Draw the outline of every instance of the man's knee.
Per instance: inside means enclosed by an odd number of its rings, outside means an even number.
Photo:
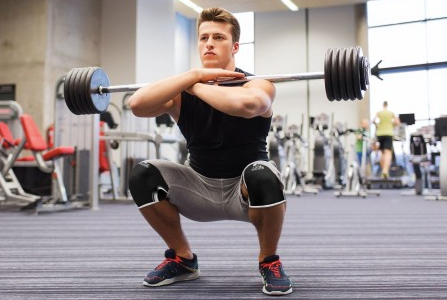
[[[129,189],[133,199],[139,208],[141,208],[157,202],[161,200],[165,199],[169,191],[169,187],[158,169],[153,165],[146,161],[142,161],[136,166],[134,168],[129,179]]]
[[[250,207],[267,207],[279,204],[285,201],[285,196],[283,190],[283,186],[277,175],[268,167],[262,164],[257,163],[253,163],[244,170],[243,177],[248,193],[249,203]]]

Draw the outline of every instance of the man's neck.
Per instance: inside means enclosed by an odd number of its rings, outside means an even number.
[[[225,69],[231,71],[235,71],[236,67],[234,59],[233,61],[228,64],[226,68],[225,66]]]
[[[225,66],[221,66],[223,67],[216,66],[216,68],[220,68],[230,71],[235,71],[236,67],[235,65],[235,61],[233,61],[235,60],[231,61]],[[213,68],[213,66],[210,66],[210,68]]]
[[[219,68],[230,71],[235,71],[236,68],[235,64],[235,60],[231,61],[227,64],[223,66],[223,65],[214,64],[210,64],[206,65],[202,64],[202,67],[205,68]]]

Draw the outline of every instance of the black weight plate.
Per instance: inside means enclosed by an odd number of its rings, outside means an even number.
[[[70,96],[69,92],[70,88],[70,80],[72,76],[73,73],[73,69],[69,71],[65,77],[64,82],[64,99],[66,104],[68,108],[72,113],[76,114],[75,110],[73,106],[73,100]]]
[[[77,114],[79,115],[83,113],[83,109],[79,102],[78,103],[77,91],[78,87],[77,86],[77,79],[80,68],[75,68],[72,76],[70,80],[70,89],[69,94],[70,92],[70,97],[72,98],[72,102]]]
[[[363,99],[363,95],[361,87],[361,74],[360,70],[361,58],[360,51],[361,53],[361,48],[357,46],[356,48],[355,46],[355,53],[353,59],[353,67],[354,71],[353,75],[354,89],[356,97],[356,99],[360,99],[359,100]]]
[[[97,91],[99,87],[109,87],[110,85],[109,79],[107,75],[101,68],[97,68],[93,73],[91,77],[90,83],[90,87],[91,91]],[[92,102],[94,106],[97,113],[102,113],[106,111],[110,103],[111,94],[107,93],[102,94],[96,93],[91,93]]]
[[[73,85],[75,88],[75,92],[76,100],[80,109],[81,114],[86,114],[89,112],[88,109],[88,104],[86,103],[86,99],[83,96],[82,76],[83,72],[84,72],[85,68],[79,68],[78,73],[77,71],[76,81],[75,85]]]
[[[78,101],[77,102],[76,90],[77,86],[76,85],[76,81],[77,75],[79,71],[79,68],[75,68],[72,75],[70,79],[69,86],[69,95],[72,100],[72,104],[75,111],[75,114],[79,115],[82,114],[82,107],[80,107]]]
[[[81,92],[80,89],[79,82],[80,84],[80,76],[82,72],[83,69],[82,68],[78,68],[76,72],[76,75],[73,80],[71,85],[73,88],[72,95],[73,93],[74,97],[78,110],[79,114],[85,114],[85,107],[79,94]]]
[[[346,77],[346,85],[348,96],[349,99],[354,100],[355,98],[355,93],[353,85],[353,74],[354,72],[352,63],[355,50],[352,46],[347,50],[346,65],[345,63]]]
[[[90,90],[90,78],[96,68],[97,67],[87,67],[83,73],[83,74],[80,79],[80,86],[81,91],[80,96],[82,99],[85,109],[84,115],[85,114],[91,114],[95,113],[95,110],[92,101]]]
[[[93,103],[91,87],[90,82],[91,82],[91,78],[97,67],[89,67],[83,79],[83,94],[86,100],[86,102],[88,106],[88,113],[91,114],[97,113]]]
[[[338,101],[341,100],[341,97],[339,85],[339,74],[338,63],[340,51],[340,49],[334,49],[333,51],[331,63],[331,82],[334,99]]]
[[[353,97],[349,98],[352,100],[356,100],[357,99],[357,95],[355,81],[356,69],[356,65],[357,49],[354,47],[352,47],[351,53],[352,51],[351,60],[352,71],[351,76],[351,92],[353,96]]]
[[[365,78],[365,58],[363,55],[362,47],[361,49],[359,46],[358,50],[359,54],[359,62],[360,80],[360,86],[361,90],[365,91],[367,88],[366,89],[367,84],[365,80],[367,80],[367,78]]]
[[[89,99],[85,97],[85,89],[84,80],[88,72],[89,68],[84,68],[80,69],[78,77],[77,75],[76,91],[77,101],[80,106],[82,109],[82,114],[88,114],[90,113],[89,104]]]
[[[325,56],[324,69],[324,75],[325,87],[327,98],[331,101],[335,100],[334,99],[332,86],[331,73],[331,67],[332,55],[333,51],[332,49],[328,49]]]
[[[342,99],[345,100],[349,100],[347,92],[346,81],[346,54],[348,49],[344,48],[342,48],[340,53],[339,60],[339,67],[338,72],[339,70],[339,78],[340,94]]]

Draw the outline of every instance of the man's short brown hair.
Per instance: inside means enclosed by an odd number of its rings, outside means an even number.
[[[232,36],[233,42],[239,42],[240,36],[240,26],[238,21],[234,15],[228,11],[222,8],[209,8],[203,10],[199,16],[197,20],[197,33],[200,26],[203,22],[209,22],[207,21],[216,22],[227,23],[232,26]]]

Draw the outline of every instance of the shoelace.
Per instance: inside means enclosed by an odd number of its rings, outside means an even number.
[[[281,266],[281,262],[282,261],[278,260],[271,263],[266,263],[262,264],[262,267],[268,267],[273,273],[276,278],[280,278],[281,276],[281,269],[280,271]]]
[[[177,256],[176,257],[175,259],[169,258],[167,258],[161,263],[156,267],[156,270],[159,270],[169,263],[171,262],[180,263],[182,262],[181,258]]]

